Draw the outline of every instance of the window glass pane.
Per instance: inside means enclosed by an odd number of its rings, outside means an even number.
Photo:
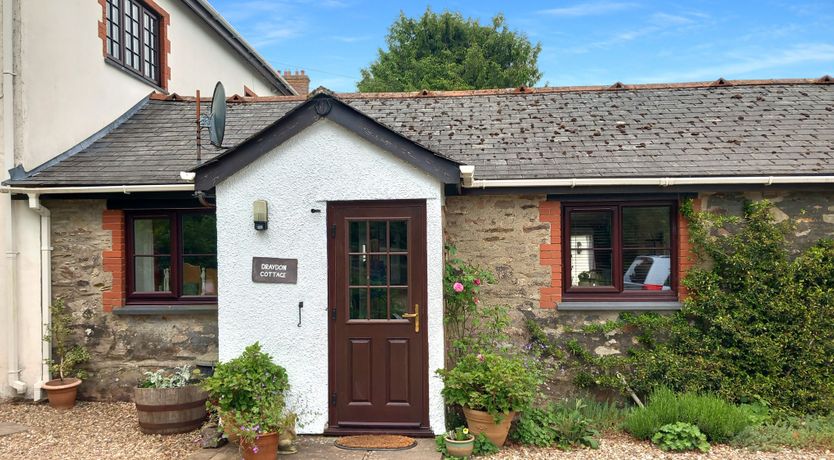
[[[668,250],[624,249],[623,254],[623,270],[624,290],[666,291],[671,290],[671,274],[670,255]]]
[[[402,319],[402,315],[408,312],[408,288],[391,288],[390,291],[391,315],[391,319]]]
[[[207,255],[203,256],[183,256],[183,269],[182,278],[183,282],[181,294],[185,296],[217,296],[217,258],[213,255]]]
[[[350,221],[348,226],[349,228],[349,252],[367,252],[367,221]]]
[[[370,225],[370,251],[375,252],[385,252],[387,249],[387,221],[372,221],[368,224]]]
[[[670,218],[671,210],[669,206],[647,207],[634,207],[628,206],[622,208],[622,218],[623,246],[637,248],[653,248],[666,249],[671,247],[671,229]]]
[[[388,319],[388,312],[387,308],[388,304],[388,288],[370,288],[370,319]]]
[[[612,271],[612,267],[613,263],[611,250],[572,249],[570,254],[571,260],[571,285],[581,287],[608,287],[613,286]]]
[[[351,255],[349,258],[349,284],[356,286],[368,285],[367,270],[367,256],[363,255]]]
[[[612,246],[612,211],[572,211],[570,218],[570,227],[571,249],[610,249]]]
[[[207,213],[195,213],[182,215],[183,249],[183,254],[216,254],[216,215]]]
[[[137,256],[134,260],[134,291],[139,292],[170,292],[171,280],[171,256]]]
[[[390,221],[389,228],[390,226],[390,243],[391,251],[406,251],[408,246],[407,245],[408,232],[407,221]]]
[[[136,255],[171,254],[171,249],[170,220],[166,217],[164,218],[143,218],[134,220],[133,236],[134,254]]]
[[[388,284],[388,272],[387,255],[369,255],[370,284],[379,286]]]
[[[408,285],[408,272],[407,255],[392,255],[390,258],[390,267],[391,285]]]
[[[349,319],[367,319],[367,311],[368,305],[367,288],[349,288]]]

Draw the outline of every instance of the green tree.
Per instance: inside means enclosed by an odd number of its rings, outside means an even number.
[[[497,14],[488,27],[471,18],[464,19],[460,13],[446,12],[439,14],[427,9],[420,19],[407,18],[401,11],[399,19],[390,27],[386,40],[388,51],[380,49],[378,59],[367,68],[361,70],[362,78],[357,87],[360,92],[416,91],[425,90],[458,90],[533,86],[542,77],[536,62],[542,47],[540,43],[532,44],[524,34],[508,30],[503,15]]]

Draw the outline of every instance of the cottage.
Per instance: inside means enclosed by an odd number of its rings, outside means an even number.
[[[306,398],[314,417],[306,432],[336,434],[383,429],[418,435],[444,430],[441,383],[432,373],[444,363],[442,268],[444,244],[455,243],[463,257],[495,271],[497,278],[482,301],[510,305],[515,320],[533,319],[553,327],[606,319],[622,311],[674,311],[686,293],[679,283],[691,264],[686,223],[677,209],[683,199],[694,198],[700,207],[736,211],[743,198],[771,198],[780,219],[803,215],[793,243],[800,246],[833,232],[834,86],[825,78],[818,80],[746,81],[683,84],[375,94],[333,94],[321,88],[309,96],[237,97],[228,100],[228,135],[221,148],[211,147],[204,132],[202,162],[197,159],[194,126],[198,102],[207,110],[207,100],[152,94],[92,140],[69,153],[4,183],[4,191],[52,211],[52,291],[77,313],[79,337],[92,348],[94,377],[82,391],[89,398],[125,398],[144,366],[231,358],[256,340],[288,370],[292,387]],[[595,346],[598,354],[620,353],[616,339]]]

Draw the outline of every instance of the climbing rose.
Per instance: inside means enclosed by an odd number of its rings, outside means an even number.
[[[459,293],[463,291],[464,289],[464,288],[463,284],[459,282],[455,282],[453,286],[454,291]]]
[[[481,284],[481,280],[479,279],[475,279],[474,282],[474,284],[480,286]]]

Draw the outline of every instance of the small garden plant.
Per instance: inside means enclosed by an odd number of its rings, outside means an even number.
[[[464,427],[465,426],[461,426],[454,429],[455,430],[450,430],[447,434],[447,438],[452,440],[459,441],[464,441],[469,439],[473,436],[469,432],[468,428]]]
[[[676,422],[676,423],[664,425],[652,436],[651,441],[661,449],[665,451],[679,451],[698,450],[705,453],[709,451],[710,446],[705,435],[700,430],[697,426],[690,423],[682,422]]]
[[[599,448],[598,436],[599,432],[591,427],[591,420],[581,412],[585,406],[581,400],[575,400],[572,406],[550,403],[544,408],[529,409],[521,414],[511,438],[522,444],[540,447],[547,447],[556,446],[563,449],[582,446],[594,449]]]
[[[680,422],[684,422],[697,426],[710,442],[724,443],[731,440],[751,424],[748,410],[729,403],[715,396],[690,393],[676,393],[667,388],[660,388],[651,394],[645,407],[633,410],[624,421],[625,430],[640,439],[651,439],[663,426]]]
[[[143,378],[139,383],[139,388],[180,388],[187,385],[196,377],[200,375],[200,371],[196,369],[192,370],[190,365],[184,365],[174,369],[173,372],[167,372],[162,369],[155,371],[146,371]]]
[[[240,356],[227,362],[218,364],[212,376],[205,379],[201,385],[210,395],[209,403],[216,409],[222,423],[224,432],[239,436],[243,444],[252,444],[259,435],[277,432],[288,424],[287,416],[296,416],[285,411],[285,393],[289,388],[288,377],[284,368],[274,363],[271,356],[261,350],[260,344],[256,343],[246,348]]]
[[[472,452],[472,456],[487,456],[497,453],[501,450],[487,438],[482,432],[475,436],[474,443],[474,448]],[[435,438],[437,452],[440,452],[443,456],[443,460],[462,460],[460,457],[450,456],[447,449],[445,435],[438,435]]]
[[[66,308],[63,299],[59,299],[50,306],[51,321],[48,325],[48,334],[42,339],[52,344],[54,358],[46,363],[50,366],[50,373],[58,375],[59,379],[63,382],[65,378],[72,377],[83,379],[87,377],[86,371],[78,367],[92,359],[87,349],[81,345],[72,345],[68,342],[71,330],[71,312]]]

